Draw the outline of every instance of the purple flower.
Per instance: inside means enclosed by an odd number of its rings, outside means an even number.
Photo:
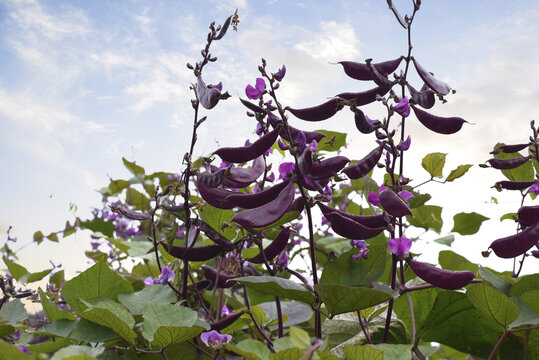
[[[11,339],[14,341],[18,341],[20,338],[21,334],[21,330],[19,330],[21,329],[17,330],[17,332],[11,335]]]
[[[144,280],[144,284],[148,286],[156,284],[160,284],[165,285],[170,281],[174,280],[175,276],[175,274],[171,269],[167,267],[163,267],[160,276],[157,278],[148,277]]]
[[[212,331],[202,333],[200,336],[201,340],[208,346],[210,346],[216,349],[217,349],[230,342],[233,336],[225,334],[221,334],[215,330],[210,330]]]
[[[256,129],[255,132],[258,136],[262,136],[263,134],[263,132],[261,123],[257,123]]]
[[[144,281],[144,284],[148,286],[153,285],[154,283],[153,281],[155,280],[151,277],[147,277]]]
[[[318,149],[318,145],[316,141],[316,140],[313,139],[311,143],[306,146],[312,149],[310,150],[314,152]]]
[[[232,315],[236,312],[234,310],[230,311],[227,307],[228,306],[224,305],[221,312],[222,316],[223,316],[227,317],[226,316]]]
[[[398,149],[401,150],[405,151],[409,149],[411,142],[411,138],[409,135],[405,141],[401,141],[397,146]]]
[[[295,167],[295,164],[292,162],[285,162],[281,164],[280,164],[278,169],[279,171],[279,180],[288,178],[289,174],[290,174],[294,171]]]
[[[276,80],[280,82],[282,80],[286,73],[286,68],[284,64],[282,67],[282,68],[279,69],[278,72],[273,74],[273,76]]]
[[[256,81],[255,88],[251,85],[247,85],[246,89],[245,90],[246,94],[249,99],[254,100],[259,99],[262,95],[264,91],[266,86],[265,81],[261,78],[257,78]]]
[[[267,175],[266,180],[269,182],[274,182],[275,180],[275,174],[273,172],[268,176]]]
[[[297,149],[299,153],[303,153],[306,147],[306,137],[303,131],[298,131],[296,138],[294,140],[293,145],[297,146]]]
[[[367,248],[367,244],[366,244],[365,240],[350,240],[350,242],[351,246],[360,250],[361,251],[357,254],[353,255],[352,256],[353,259],[357,259],[361,257],[366,258],[369,251]]]
[[[277,260],[276,264],[280,266],[287,267],[289,262],[289,259],[288,254],[286,250],[284,250],[281,254]],[[300,225],[299,223],[298,225]]]
[[[258,184],[254,186],[252,190],[253,195],[254,194],[261,191],[261,190]]]
[[[279,139],[278,140],[278,145],[281,150],[284,151],[288,150],[290,147]]]
[[[371,204],[375,206],[379,206],[381,205],[378,194],[385,190],[388,189],[383,185],[382,184],[378,192],[379,193],[371,192],[368,196],[368,200]]]
[[[394,238],[388,241],[388,247],[392,254],[396,255],[399,260],[403,258],[404,256],[405,255],[409,253],[412,244],[411,240],[405,237],[402,237],[398,238]]]
[[[218,89],[220,91],[222,91],[222,82],[217,83],[219,84],[211,85],[211,88]]]
[[[539,182],[537,182],[531,186],[529,190],[529,192],[531,192],[535,194],[537,197],[539,194]]]
[[[25,354],[29,355],[29,350],[25,347],[22,345],[17,345],[17,347],[20,351],[25,353]]]
[[[172,181],[176,179],[179,180],[181,179],[181,175],[177,173],[173,173],[175,174],[169,174],[167,175],[167,179],[170,181]]]
[[[325,216],[322,216],[321,223],[323,225],[328,225],[329,223],[329,222]]]
[[[408,117],[410,113],[410,107],[408,97],[404,97],[395,107],[395,111],[399,114],[404,117]]]
[[[414,194],[408,191],[404,190],[402,192],[401,190],[398,194],[406,201],[414,197]]]

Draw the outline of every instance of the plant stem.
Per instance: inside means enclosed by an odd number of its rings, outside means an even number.
[[[493,359],[496,352],[501,345],[501,344],[509,332],[505,331],[500,338],[493,349],[489,356],[487,360],[491,360]]]
[[[368,327],[364,326],[367,324],[364,325],[362,320],[360,311],[358,310],[357,312],[359,323],[365,336],[370,344],[374,344],[373,343],[368,332]]]
[[[387,315],[382,342],[382,343],[386,343],[389,331],[391,320],[392,311],[393,307],[394,299],[389,300]],[[397,267],[397,257],[393,253],[392,257],[391,286],[392,289],[395,289],[396,267]]]

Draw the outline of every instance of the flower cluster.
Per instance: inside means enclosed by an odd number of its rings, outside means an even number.
[[[157,278],[147,277],[144,281],[145,285],[150,286],[148,285],[159,284],[166,285],[168,282],[174,280],[175,276],[175,274],[171,269],[167,267],[163,267],[160,276]]]

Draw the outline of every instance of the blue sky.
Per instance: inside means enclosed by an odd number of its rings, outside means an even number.
[[[376,62],[394,58],[406,52],[405,34],[383,1],[209,1],[79,1],[5,0],[0,3],[0,156],[3,173],[0,186],[4,193],[0,210],[0,234],[11,224],[21,246],[30,243],[34,230],[48,232],[61,229],[69,217],[70,203],[77,204],[79,217],[88,216],[91,207],[100,207],[100,196],[95,190],[107,184],[109,178],[129,177],[121,162],[122,155],[152,171],[179,172],[182,156],[187,150],[192,118],[189,85],[194,79],[184,64],[197,61],[210,21],[221,22],[238,7],[240,17],[239,32],[231,32],[211,50],[220,60],[204,71],[207,83],[221,82],[233,97],[211,112],[200,132],[195,155],[207,155],[218,146],[236,146],[253,137],[254,123],[247,118],[237,98],[244,95],[244,87],[255,80],[261,56],[274,71],[286,63],[288,72],[281,90],[281,101],[294,107],[312,106],[343,91],[358,91],[369,86],[347,78],[335,61],[373,58]],[[413,26],[413,53],[423,65],[457,89],[448,104],[436,106],[435,114],[460,116],[475,124],[450,137],[430,133],[419,124],[410,121],[408,128],[413,140],[406,167],[420,181],[427,177],[420,165],[421,157],[430,152],[449,152],[446,174],[461,163],[482,164],[496,141],[523,142],[528,136],[528,123],[538,114],[534,105],[539,95],[539,73],[535,70],[539,59],[539,4],[535,1],[423,1]],[[450,232],[454,212],[475,211],[492,217],[483,236],[457,238],[455,249],[468,255],[470,241],[478,247],[469,257],[492,267],[494,259],[484,260],[476,253],[488,246],[498,233],[510,235],[514,225],[497,223],[496,218],[518,207],[515,197],[495,193],[489,186],[498,180],[496,172],[474,167],[463,181],[443,187],[430,185],[423,190],[435,195],[431,203],[444,205],[445,232]],[[86,262],[81,253],[90,247],[88,237],[82,234],[57,244],[27,245],[19,254],[35,271],[46,267],[49,259],[79,267]],[[307,129],[321,127],[338,131],[354,130],[349,118],[340,115],[334,120],[313,126],[291,119],[293,125]],[[372,146],[353,133],[348,150],[350,158],[361,158]],[[394,1],[403,14],[411,9],[410,1]],[[500,197],[502,205],[494,208],[487,203],[492,195]],[[379,108],[367,108],[370,117],[377,118]]]

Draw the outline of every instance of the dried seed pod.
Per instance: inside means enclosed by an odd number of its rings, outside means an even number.
[[[411,209],[405,201],[398,195],[390,189],[382,191],[379,195],[380,202],[384,209],[390,214],[395,217],[401,217],[407,215],[412,215]]]
[[[210,323],[210,328],[213,330],[219,331],[227,327],[233,323],[241,317],[241,316],[246,312],[242,310],[240,312],[226,316],[226,317],[218,321],[211,324]]]
[[[206,261],[216,257],[226,250],[226,249],[221,246],[217,245],[212,245],[199,247],[195,247],[189,248],[184,246],[174,245],[169,249],[168,245],[164,242],[160,242],[160,243],[170,255],[183,260],[194,261]]]
[[[235,285],[236,282],[232,280],[235,276],[228,275],[221,272],[218,273],[216,269],[206,265],[202,265],[201,268],[203,272],[206,279],[211,280],[216,288],[229,288]]]
[[[246,209],[251,209],[259,207],[264,205],[272,201],[279,195],[281,191],[285,189],[288,184],[287,180],[282,182],[267,189],[263,191],[252,194],[248,194],[236,192],[230,192],[231,194],[225,198],[230,202],[236,206]]]
[[[246,100],[240,98],[241,103],[249,109],[255,113],[266,114],[267,112],[266,110],[261,107]]]
[[[368,174],[376,165],[380,159],[384,148],[383,143],[376,148],[363,158],[355,163],[343,169],[343,172],[351,179],[357,179],[362,177]]]
[[[288,110],[295,116],[300,119],[308,121],[320,121],[328,119],[337,113],[341,108],[338,104],[339,104],[340,99],[334,98],[322,104],[313,107],[298,109],[291,108],[287,107]]]
[[[364,134],[368,134],[373,132],[382,126],[381,122],[377,120],[372,120],[368,119],[360,109],[356,109],[354,110],[355,114],[355,123],[356,127],[360,132]]]
[[[283,229],[282,229],[275,239],[273,240],[271,244],[266,247],[263,251],[264,256],[261,254],[260,253],[254,257],[245,260],[256,264],[260,264],[264,262],[264,257],[268,261],[272,260],[272,259],[280,254],[285,248],[289,240],[290,235],[290,231],[288,227]]]
[[[367,227],[372,228],[386,227],[390,222],[389,216],[385,213],[377,215],[366,216],[360,215],[354,215],[350,214],[338,209],[330,207],[322,203],[317,203],[320,209],[324,215],[335,212],[345,217],[361,224]]]
[[[539,223],[535,223],[535,224],[514,235],[498,239],[491,243],[490,247],[498,257],[505,258],[513,258],[523,254],[536,245],[539,240]]]
[[[475,277],[474,273],[470,271],[451,271],[438,268],[428,264],[413,260],[409,260],[408,263],[416,275],[426,282],[437,287],[449,290],[454,290],[459,289],[469,284]]]
[[[249,186],[251,184],[264,173],[265,167],[265,161],[262,155],[253,161],[252,167],[248,169],[242,168],[231,168],[228,175],[223,179],[222,184],[228,187],[235,188],[241,188]]]
[[[530,156],[527,156],[523,157],[519,157],[507,159],[501,159],[493,158],[486,161],[494,168],[503,170],[508,169],[512,169],[522,165],[527,162],[530,158]]]
[[[435,103],[435,92],[429,89],[418,91],[409,84],[407,84],[408,89],[410,93],[412,99],[414,103],[426,109],[429,109],[433,107]]]
[[[350,61],[342,61],[338,63],[343,66],[343,69],[348,76],[354,79],[359,80],[373,80],[372,75],[368,68],[367,64]],[[394,72],[398,67],[402,61],[403,57],[402,56],[398,58],[393,60],[377,63],[372,65],[380,74],[384,75],[388,75]]]
[[[128,208],[121,204],[119,204],[115,206],[111,206],[111,210],[116,213],[118,213],[122,215],[127,218],[134,220],[143,221],[149,219],[151,215],[148,213],[144,213],[132,210]]]
[[[501,189],[512,190],[523,190],[531,186],[536,182],[532,181],[531,182],[525,181],[500,181],[495,184],[494,187],[499,190]]]
[[[329,222],[334,232],[346,238],[351,239],[368,239],[373,237],[379,234],[385,230],[387,226],[384,226],[373,228],[368,227],[360,223],[342,215],[336,212],[332,212],[324,215]]]
[[[440,134],[446,134],[446,135],[455,133],[459,131],[464,123],[468,123],[467,121],[459,117],[444,117],[436,116],[418,108],[415,106],[411,106],[415,114],[418,119],[424,126],[433,131]]]
[[[539,223],[539,205],[535,205],[537,206],[524,206],[519,209],[517,213],[518,218],[521,225],[526,226],[531,226],[536,224]]]
[[[237,147],[226,147],[220,148],[213,153],[216,154],[224,161],[232,163],[242,163],[253,160],[258,157],[263,155],[268,149],[270,149],[277,139],[279,130],[275,128],[274,130],[263,136],[249,146]]]
[[[501,145],[494,149],[491,153],[492,154],[496,154],[501,152],[504,153],[514,153],[522,150],[528,148],[530,144],[526,143],[526,144],[505,145]]]
[[[391,88],[387,87],[381,87],[380,86],[366,91],[354,93],[350,93],[350,92],[338,94],[337,97],[342,98],[348,100],[355,100],[355,106],[361,106],[365,105],[375,102],[378,96],[384,96],[389,92]]]
[[[218,232],[209,225],[203,221],[199,219],[193,219],[192,221],[194,225],[198,226],[203,233],[211,240],[216,244],[224,248],[229,251],[235,249],[236,245],[224,237]]]
[[[268,226],[276,221],[285,214],[294,199],[294,183],[290,181],[286,188],[282,190],[278,197],[274,200],[260,207],[246,210],[236,214],[231,220],[245,227],[256,228]]]
[[[221,92],[218,88],[214,87],[210,88],[206,86],[200,75],[197,78],[197,84],[196,89],[197,97],[200,103],[203,107],[207,109],[211,109],[216,106],[219,101],[221,97]]]
[[[197,182],[202,184],[208,188],[215,188],[221,184],[224,177],[228,168],[221,168],[210,174],[197,172],[196,174]]]
[[[427,86],[437,93],[444,95],[447,95],[451,90],[449,86],[445,83],[437,79],[417,62],[413,56],[412,61],[420,78],[424,81]]]

